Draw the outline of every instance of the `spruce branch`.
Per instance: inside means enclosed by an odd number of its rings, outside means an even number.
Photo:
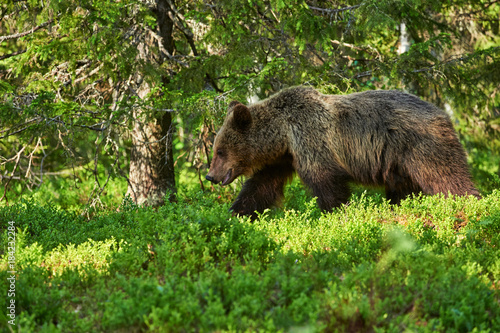
[[[38,30],[43,28],[50,24],[55,20],[53,19],[50,20],[45,22],[27,31],[21,33],[11,34],[13,35],[0,36],[0,43],[6,40],[15,39],[20,38],[33,33]]]

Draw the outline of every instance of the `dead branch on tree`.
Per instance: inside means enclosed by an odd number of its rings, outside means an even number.
[[[7,160],[6,161],[1,163],[0,165],[2,165],[10,161],[15,160],[15,163],[13,169],[9,178],[8,179],[6,184],[4,188],[4,193],[0,201],[6,200],[7,204],[8,204],[7,196],[6,196],[9,184],[13,177],[19,165],[20,159],[22,154],[26,147],[27,146],[23,146],[19,152],[12,158]]]
[[[38,30],[41,29],[50,24],[55,20],[53,19],[50,20],[39,25],[27,31],[21,33],[11,34],[13,35],[0,36],[0,43],[6,40],[20,38],[33,33]]]

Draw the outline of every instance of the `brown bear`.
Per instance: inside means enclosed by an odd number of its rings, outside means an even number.
[[[231,184],[240,174],[249,177],[231,208],[234,214],[249,215],[253,217],[279,202],[284,196],[284,186],[296,173],[311,190],[322,210],[328,211],[347,202],[350,195],[349,182],[356,182],[368,185],[385,185],[386,197],[390,202],[396,204],[412,193],[470,195],[481,197],[471,180],[464,151],[447,114],[435,106],[413,95],[399,91],[369,91],[345,95],[324,95],[309,87],[300,86],[287,89],[251,106],[246,106],[236,101],[230,103],[227,116],[214,141],[214,154],[207,180],[224,185]]]

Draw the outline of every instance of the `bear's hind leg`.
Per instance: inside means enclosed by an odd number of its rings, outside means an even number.
[[[415,157],[411,159],[411,163],[407,167],[415,183],[421,188],[424,193],[432,195],[442,192],[445,196],[452,195],[472,195],[480,199],[481,197],[471,180],[467,164],[465,154],[457,139],[456,146],[456,150],[451,144],[448,150],[442,149],[443,153],[438,158],[433,156],[424,156],[419,158]]]
[[[291,162],[281,163],[267,166],[258,172],[252,177],[246,181],[236,200],[231,207],[231,211],[235,214],[248,215],[254,220],[257,216],[256,212],[261,213],[266,209],[271,207],[279,202],[284,197],[284,187],[289,180],[293,177],[294,169]]]

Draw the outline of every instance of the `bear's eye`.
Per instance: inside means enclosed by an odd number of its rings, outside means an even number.
[[[224,151],[222,149],[218,149],[217,151],[217,155],[220,157],[222,157],[224,155]]]

